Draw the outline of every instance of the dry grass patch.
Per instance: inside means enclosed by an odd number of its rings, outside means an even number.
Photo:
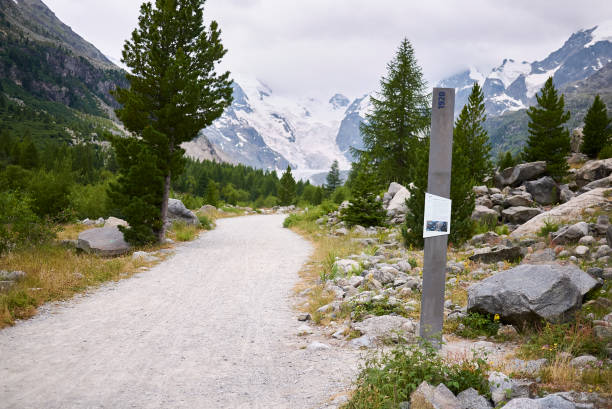
[[[149,266],[153,263],[146,263],[140,260],[132,260],[131,254],[120,257],[107,259],[84,253],[79,253],[74,249],[70,249],[57,245],[46,245],[38,247],[11,252],[0,258],[0,270],[21,271],[26,272],[26,278],[18,282],[6,292],[0,294],[0,328],[14,324],[15,320],[28,318],[35,315],[37,307],[46,302],[66,299],[93,286],[109,281],[116,281],[122,278],[128,277],[142,267]]]

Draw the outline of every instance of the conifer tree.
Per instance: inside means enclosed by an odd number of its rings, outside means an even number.
[[[381,187],[394,180],[405,185],[412,182],[417,177],[414,165],[417,161],[419,141],[428,131],[430,123],[430,98],[427,92],[427,86],[420,68],[417,63],[412,45],[405,38],[401,43],[394,58],[387,66],[387,74],[380,81],[381,88],[376,97],[371,97],[372,111],[361,126],[364,145],[364,150],[353,150],[361,162],[371,167],[377,182]]]
[[[280,180],[280,185],[278,193],[278,197],[281,205],[286,206],[290,205],[294,203],[296,198],[296,183],[293,177],[290,166],[288,166],[287,169],[283,175]]]
[[[207,185],[204,200],[205,203],[213,206],[218,207],[219,203],[219,195],[220,197],[219,190],[218,186],[213,179],[209,179]]]
[[[342,220],[349,226],[360,225],[366,227],[384,225],[387,215],[383,208],[381,201],[376,199],[376,184],[374,180],[374,174],[363,169],[356,174],[353,180],[352,189],[353,196],[348,207],[342,211],[341,216]]]
[[[489,140],[488,134],[483,126],[486,119],[484,100],[484,95],[481,88],[477,82],[475,82],[467,103],[463,108],[455,124],[453,140],[453,147],[460,146],[464,156],[459,156],[457,161],[453,157],[453,165],[457,166],[456,170],[453,168],[453,176],[459,172],[465,172],[473,177],[476,184],[484,185],[486,179],[493,176],[494,171],[494,167],[490,157],[491,146]]]
[[[596,158],[604,146],[612,144],[610,124],[612,120],[607,114],[607,108],[605,104],[601,99],[597,94],[584,119],[583,140],[581,147],[581,152],[592,158]]]
[[[497,167],[500,171],[515,166],[517,162],[517,160],[515,159],[510,151],[506,151],[505,153],[501,152],[499,152],[497,160]]]
[[[339,164],[337,160],[334,160],[332,164],[329,172],[326,177],[326,182],[325,189],[328,195],[331,195],[336,189],[342,185],[342,182],[340,177]]]
[[[406,215],[405,223],[402,227],[402,233],[406,246],[424,247],[423,233],[425,194],[427,189],[428,177],[429,154],[430,138],[428,134],[426,137],[419,140],[415,147],[419,153],[415,158],[414,166],[415,174],[416,175],[411,184],[407,186],[411,196],[406,200],[406,204],[409,210]],[[451,223],[451,229],[453,228]]]
[[[220,33],[217,22],[212,21],[207,29],[203,22],[203,10],[204,0],[156,0],[154,5],[147,1],[141,6],[138,26],[124,47],[122,60],[132,71],[126,75],[131,87],[117,90],[115,94],[122,108],[117,110],[117,115],[129,130],[139,137],[138,142],[146,146],[142,153],[154,158],[153,162],[163,175],[162,197],[147,204],[159,206],[161,225],[157,224],[157,238],[160,242],[164,237],[171,178],[182,171],[182,157],[184,152],[179,145],[196,137],[199,131],[212,123],[232,101],[232,90],[228,72],[221,74],[216,73],[216,66],[226,52],[220,41]],[[122,173],[131,173],[132,164],[127,168],[122,168]],[[128,185],[122,187],[123,194],[129,194]],[[128,220],[135,229],[133,222]]]
[[[570,119],[570,113],[564,111],[564,95],[559,96],[554,86],[552,78],[550,76],[536,98],[539,105],[530,107],[527,112],[529,119],[529,137],[524,150],[524,159],[529,162],[546,160],[548,174],[557,180],[566,175],[568,168],[566,157],[570,152],[570,137],[569,132],[563,125]]]

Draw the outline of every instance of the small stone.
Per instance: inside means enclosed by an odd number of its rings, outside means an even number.
[[[312,329],[310,326],[303,324],[305,325],[301,325],[297,330],[297,335],[302,336],[309,335],[313,333]]]
[[[361,347],[368,348],[373,345],[373,340],[368,335],[364,335],[362,336],[354,339],[350,341],[350,345],[354,347],[361,348]]]
[[[592,245],[594,242],[595,244],[595,238],[592,236],[587,235],[579,239],[578,243],[585,246]]]
[[[503,337],[507,339],[513,339],[518,336],[518,332],[514,326],[512,325],[502,325],[498,330],[497,335]]]
[[[570,361],[570,365],[575,368],[584,368],[588,366],[597,362],[599,362],[597,358],[591,355],[585,355],[574,358]]]
[[[489,401],[484,397],[480,395],[474,388],[469,388],[457,394],[457,398],[461,404],[461,408],[474,409],[492,409],[493,407]]]
[[[313,342],[307,346],[306,350],[308,351],[315,352],[327,350],[331,349],[332,348],[328,345],[317,341]]]
[[[311,317],[309,313],[304,313],[306,314],[300,314],[297,319],[302,322],[307,321],[311,319]]]
[[[575,256],[579,258],[586,258],[589,256],[590,250],[588,247],[582,245],[575,247],[574,252]]]

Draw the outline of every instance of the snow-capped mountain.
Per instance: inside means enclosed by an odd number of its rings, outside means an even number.
[[[211,151],[205,141],[209,141],[217,152],[234,162],[269,170],[284,170],[289,164],[298,178],[308,178],[315,174],[328,171],[333,161],[338,160],[340,169],[345,170],[350,168],[350,157],[347,153],[350,145],[358,147],[361,142],[359,124],[363,119],[368,104],[364,98],[358,99],[351,104],[350,100],[342,94],[336,94],[327,101],[322,101],[310,98],[300,101],[292,100],[276,94],[272,89],[259,81],[235,75],[233,89],[234,102],[214,124],[202,131],[200,138],[183,146],[191,157],[200,157],[199,150]]]
[[[493,115],[499,115],[507,111],[514,111],[526,108],[535,103],[535,96],[545,82],[548,77],[552,76],[557,88],[573,82],[588,78],[607,64],[612,61],[612,19],[590,29],[582,30],[572,34],[562,47],[552,53],[542,61],[530,62],[525,61],[519,62],[512,59],[505,59],[499,67],[493,69],[487,74],[483,74],[476,69],[472,68],[441,81],[439,85],[443,87],[453,87],[457,89],[456,104],[456,109],[458,113],[466,102],[474,82],[478,81],[483,88],[487,113]]]

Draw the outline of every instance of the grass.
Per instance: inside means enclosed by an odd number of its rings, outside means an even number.
[[[108,259],[83,253],[79,254],[75,249],[70,249],[54,244],[50,244],[33,248],[15,251],[7,254],[0,258],[0,269],[12,271],[18,270],[26,272],[26,278],[18,282],[5,293],[0,293],[0,328],[14,324],[15,320],[28,318],[36,314],[36,308],[46,302],[66,299],[91,287],[109,281],[115,281],[129,276],[137,271],[141,267],[150,265],[140,260],[132,260],[131,255]]]
[[[482,336],[492,337],[496,335],[500,327],[499,318],[496,320],[494,316],[472,312],[470,312],[459,321],[465,326],[463,330],[457,332],[458,335],[467,338],[475,338]]]
[[[196,226],[182,222],[174,222],[171,230],[168,235],[169,237],[181,242],[190,241],[194,240],[197,236],[200,229]]]
[[[316,224],[316,220],[325,215],[331,210],[329,205],[325,204],[308,210],[302,213],[295,213],[288,216],[284,222],[284,226],[294,231],[309,240],[313,246],[313,253],[308,264],[300,272],[301,282],[296,286],[295,291],[299,292],[305,289],[311,289],[308,295],[308,300],[305,306],[300,309],[309,313],[316,324],[326,324],[329,318],[316,311],[321,307],[333,301],[334,297],[324,289],[324,279],[329,279],[338,274],[334,267],[335,260],[361,251],[360,245],[352,240],[352,235],[342,236],[329,236],[324,228]],[[349,313],[345,311],[340,313],[338,319]]]
[[[566,391],[570,390],[586,392],[596,392],[610,396],[612,389],[612,366],[601,361],[599,361],[582,369],[571,367],[570,360],[562,356],[556,356],[549,364],[541,370],[540,375],[542,382],[542,388],[551,391]]]
[[[374,300],[364,303],[355,303],[352,307],[352,311],[354,312],[353,321],[361,321],[368,315],[380,316],[385,315],[394,314],[399,315],[404,317],[408,317],[408,313],[404,307],[399,303],[394,305],[389,303],[387,298],[380,300]]]
[[[550,233],[552,233],[556,232],[560,228],[560,224],[555,222],[551,220],[544,220],[544,225],[537,234],[541,237],[548,237]]]
[[[575,322],[566,324],[555,324],[547,323],[542,327],[532,330],[531,334],[527,334],[526,341],[520,348],[519,352],[522,357],[529,359],[547,358],[552,361],[559,352],[566,352],[574,356],[578,356],[588,354],[602,358],[606,357],[605,341],[599,339],[595,336],[592,323],[581,319],[577,318]]]

